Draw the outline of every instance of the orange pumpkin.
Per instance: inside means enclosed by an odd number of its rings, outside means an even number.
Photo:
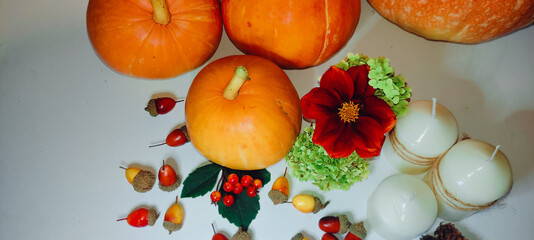
[[[232,169],[245,170],[263,169],[278,162],[285,157],[292,147],[301,128],[302,114],[298,93],[288,77],[280,67],[268,60],[260,57],[248,55],[226,57],[212,62],[202,69],[193,81],[188,92],[185,104],[185,110],[186,124],[191,142],[202,155],[214,162]]]
[[[368,0],[377,12],[390,21],[396,24],[405,30],[432,40],[439,40],[462,43],[477,43],[489,40],[505,35],[530,24],[534,21],[534,0],[525,0],[521,1],[511,0],[481,0],[477,1],[451,0],[446,1],[438,0]]]
[[[333,56],[346,44],[353,34],[360,18],[360,0],[306,0],[298,1],[276,0],[222,0],[221,4],[223,21],[227,35],[238,49],[246,53],[267,58],[285,68],[305,68],[321,64]]]
[[[198,67],[206,62],[212,55],[218,47],[222,34],[222,20],[220,16],[220,9],[218,0],[156,0],[132,0],[126,1],[90,0],[88,5],[86,18],[88,35],[95,51],[103,62],[108,66],[118,72],[129,76],[152,79],[161,79],[174,77]]]

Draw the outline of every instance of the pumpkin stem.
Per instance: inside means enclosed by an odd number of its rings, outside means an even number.
[[[170,13],[166,4],[165,0],[151,0],[151,3],[154,11],[153,12],[153,20],[157,23],[165,25],[169,23],[171,19],[170,17]]]
[[[239,92],[240,89],[246,80],[250,80],[248,73],[248,72],[245,67],[241,66],[238,66],[235,70],[235,72],[231,80],[224,90],[223,93],[223,97],[224,97],[229,100],[233,100],[238,96]]]

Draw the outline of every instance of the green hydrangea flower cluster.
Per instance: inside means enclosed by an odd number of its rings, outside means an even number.
[[[394,69],[389,64],[389,59],[381,57],[377,58],[370,58],[365,55],[349,53],[345,59],[339,62],[336,66],[345,70],[351,67],[366,64],[370,67],[369,75],[368,76],[370,80],[369,85],[376,89],[375,96],[379,97],[389,104],[398,118],[404,115],[408,112],[408,102],[411,95],[411,88],[406,85],[406,79],[400,74],[395,76]]]
[[[303,132],[299,134],[293,147],[285,159],[291,171],[292,175],[302,181],[310,181],[324,191],[339,189],[340,190],[348,190],[353,184],[361,181],[367,178],[370,172],[369,168],[369,162],[364,160],[358,156],[356,152],[352,153],[349,157],[343,158],[331,158],[322,147],[313,143],[312,139],[314,128],[312,127],[303,128]]]

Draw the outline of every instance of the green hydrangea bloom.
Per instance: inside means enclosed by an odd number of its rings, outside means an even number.
[[[365,55],[349,53],[345,59],[339,62],[336,66],[345,70],[351,67],[366,64],[370,67],[369,76],[369,85],[376,89],[375,94],[374,95],[382,99],[391,106],[393,111],[398,118],[404,115],[408,112],[408,100],[411,96],[411,88],[406,85],[406,79],[401,75],[395,75],[394,70],[389,64],[389,59],[381,57],[375,58],[370,58]]]
[[[306,127],[303,131],[297,138],[291,150],[288,154],[285,159],[291,171],[291,175],[302,181],[309,181],[324,191],[339,189],[340,190],[348,190],[354,184],[368,178],[369,172],[369,162],[364,160],[358,156],[356,152],[345,158],[333,158],[329,157],[324,148],[313,143],[312,139],[314,127]]]
[[[291,150],[285,158],[292,175],[301,181],[310,181],[324,191],[339,189],[340,190],[348,190],[353,184],[361,181],[367,178],[370,172],[369,167],[369,162],[362,159],[354,152],[349,156],[345,158],[330,158],[322,146],[314,144],[312,140],[314,129],[313,127],[303,128],[303,131],[297,138]],[[401,75],[395,75],[394,68],[389,65],[389,59],[381,57],[377,58],[370,58],[364,55],[349,53],[345,59],[336,64],[337,67],[347,70],[351,67],[367,64],[370,68],[369,73],[369,85],[376,89],[374,95],[382,99],[390,106],[398,118],[404,115],[408,112],[408,101],[411,96],[411,88],[406,85],[406,79]]]

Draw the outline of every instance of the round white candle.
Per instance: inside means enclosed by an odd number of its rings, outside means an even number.
[[[455,118],[451,112],[434,99],[432,100],[420,100],[411,102],[408,106],[410,110],[405,116],[401,117],[397,120],[396,126],[388,135],[383,147],[382,152],[393,166],[401,172],[408,174],[419,174],[428,170],[439,156],[446,152],[457,140],[458,136],[458,126]]]
[[[412,239],[428,230],[434,223],[437,217],[437,204],[436,199],[431,189],[421,180],[413,176],[400,173],[390,176],[384,179],[378,186],[368,199],[367,212],[367,221],[370,225],[372,230],[376,232],[385,239],[394,239],[398,240],[407,239]]]
[[[438,203],[438,217],[445,220],[454,221],[458,221],[465,218],[482,209],[489,207],[497,200],[505,195],[511,189],[512,183],[512,173],[510,163],[504,154],[496,147],[485,142],[471,139],[467,139],[461,141],[454,145],[440,161],[424,178],[425,182],[434,189]]]

